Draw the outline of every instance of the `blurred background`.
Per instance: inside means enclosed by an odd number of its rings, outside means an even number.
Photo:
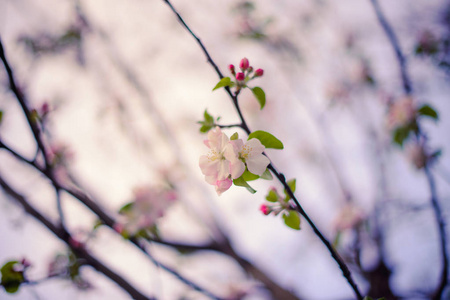
[[[133,191],[140,186],[172,186],[179,196],[158,221],[159,237],[164,241],[196,246],[226,240],[236,256],[206,249],[190,252],[151,242],[147,248],[159,260],[196,283],[227,299],[289,299],[273,294],[274,288],[286,291],[292,299],[353,299],[353,293],[338,267],[305,221],[298,232],[285,226],[281,216],[265,215],[258,211],[270,187],[283,191],[278,181],[254,181],[255,195],[236,185],[218,197],[213,186],[206,183],[198,165],[199,157],[207,152],[198,121],[202,121],[205,109],[223,125],[239,123],[238,115],[224,89],[211,92],[219,79],[193,37],[183,28],[164,1],[112,1],[0,0],[0,36],[16,79],[32,108],[45,117],[41,125],[45,143],[60,160],[55,171],[59,180],[78,187],[93,197],[106,212],[116,216],[120,208],[133,199]],[[380,1],[381,8],[396,34],[405,57],[413,89],[411,97],[416,108],[426,104],[435,109],[439,118],[417,118],[426,137],[426,150],[406,140],[401,147],[393,138],[392,104],[405,98],[398,60],[369,0],[241,1],[173,1],[174,6],[205,46],[225,76],[229,76],[227,66],[247,57],[254,68],[264,68],[264,76],[251,82],[264,89],[268,101],[263,111],[249,90],[243,91],[238,100],[250,129],[269,131],[283,142],[285,150],[266,150],[272,162],[288,179],[297,178],[297,196],[308,214],[348,264],[363,294],[370,291],[374,297],[428,299],[439,284],[442,265],[440,237],[423,164],[425,157],[434,177],[442,215],[448,220],[450,189],[449,128],[450,96],[450,5],[444,0]],[[61,199],[67,227],[92,253],[144,293],[160,299],[209,299],[153,264],[125,239],[104,225],[93,231],[98,218],[75,198],[63,193]],[[0,189],[0,264],[25,258],[32,264],[26,274],[31,281],[46,278],[56,255],[67,255],[67,246],[27,214],[7,193]],[[0,289],[0,299],[129,299],[129,295],[101,274],[86,266],[80,269],[81,281],[58,277],[21,287],[15,295]],[[0,175],[45,215],[56,222],[58,213],[53,185],[38,172],[0,148]],[[0,72],[1,141],[28,159],[34,158],[37,146],[15,97],[10,91],[3,65]],[[235,257],[243,258],[265,275],[255,275]],[[240,129],[223,129],[229,136],[236,131],[245,138]],[[267,277],[276,287],[260,283]]]

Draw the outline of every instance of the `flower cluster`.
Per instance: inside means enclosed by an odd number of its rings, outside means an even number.
[[[208,154],[200,156],[199,165],[202,172],[205,176],[205,180],[210,184],[215,186],[217,194],[220,195],[231,187],[233,179],[240,178],[246,169],[251,173],[260,176],[265,172],[270,161],[263,153],[265,147],[258,139],[253,138],[244,143],[242,139],[234,139],[230,140],[228,136],[221,131],[220,127],[216,127],[208,132],[208,139],[204,141],[205,145],[210,149]]]
[[[263,69],[258,69],[253,73],[254,70],[252,66],[250,66],[249,61],[247,58],[243,58],[240,63],[239,67],[241,71],[236,73],[235,66],[232,64],[229,65],[229,70],[236,80],[236,91],[240,91],[240,88],[245,87],[247,82],[252,79],[263,76],[264,72]]]
[[[155,228],[156,222],[159,218],[163,217],[166,211],[171,204],[173,204],[176,199],[176,193],[172,190],[167,190],[159,188],[145,186],[134,189],[134,201],[126,205],[120,210],[121,220],[115,226],[115,230],[126,236],[134,236],[142,231],[150,230],[151,231]]]
[[[289,227],[296,230],[300,230],[300,216],[298,212],[294,209],[290,202],[291,198],[286,190],[284,191],[284,195],[280,195],[275,187],[272,187],[266,196],[267,203],[260,205],[260,211],[265,215],[272,214],[276,216],[282,214],[285,224]],[[295,179],[287,182],[293,193],[295,190],[296,181]]]

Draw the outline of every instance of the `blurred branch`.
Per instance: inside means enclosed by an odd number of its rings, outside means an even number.
[[[154,299],[156,298],[151,298],[144,295],[137,290],[123,278],[94,257],[85,249],[81,247],[74,247],[71,242],[71,236],[63,227],[59,227],[55,225],[39,212],[21,195],[14,190],[9,184],[5,182],[2,176],[0,174],[0,185],[5,192],[21,205],[27,213],[33,217],[69,246],[76,256],[85,260],[86,260],[87,264],[91,266],[99,272],[102,273],[113,281],[123,289],[134,299]]]
[[[431,195],[431,202],[438,225],[439,236],[440,238],[441,253],[443,265],[441,276],[438,286],[434,294],[433,299],[441,299],[444,289],[448,283],[449,269],[449,262],[445,229],[445,224],[438,198],[434,178],[430,170],[430,163],[428,160],[424,166],[424,170]],[[406,69],[406,61],[400,48],[398,40],[395,35],[390,24],[389,24],[381,10],[377,0],[371,0],[374,9],[378,19],[385,32],[388,37],[391,44],[394,49],[398,61],[400,66],[402,80],[403,82],[403,87],[405,94],[410,95],[412,92],[411,82]],[[427,137],[420,128],[419,124],[417,124],[418,129],[416,135],[418,140],[423,138],[425,144],[427,140]]]
[[[26,99],[22,92],[16,84],[14,77],[13,72],[7,60],[3,45],[0,36],[0,58],[4,65],[8,77],[10,90],[13,92],[19,103],[30,127],[33,135],[37,143],[37,147],[42,153],[43,158],[47,169],[49,165],[48,159],[45,152],[45,147],[40,135],[40,130],[36,122],[34,121],[28,108]]]
[[[301,299],[285,289],[284,289],[267,276],[262,270],[237,254],[224,234],[222,243],[212,242],[208,244],[194,245],[167,241],[160,239],[150,240],[153,242],[173,248],[183,252],[206,251],[215,251],[226,255],[234,259],[241,267],[255,278],[263,283],[276,299]],[[114,219],[110,216],[88,196],[83,192],[79,190],[66,187],[61,187],[64,191],[80,201],[96,214],[102,221],[107,226],[113,229],[115,223]],[[39,168],[36,163],[28,160],[7,146],[0,140],[0,147],[6,150],[18,159],[30,165],[45,175],[45,171]],[[204,290],[179,275],[173,270],[162,264],[150,257],[154,263],[163,269],[171,273],[180,280],[198,291],[202,292]],[[131,237],[130,241],[147,255],[147,251],[140,241]],[[278,295],[283,295],[282,298],[275,297]]]
[[[350,271],[345,263],[329,242],[318,229],[306,213],[300,204],[287,183],[284,175],[278,172],[271,162],[268,167],[282,184],[285,189],[296,205],[296,208],[309,224],[315,233],[327,248],[333,258],[337,263],[342,271],[344,276],[347,280],[359,300],[363,298],[358,288],[351,275]],[[209,53],[201,41],[193,32],[183,19],[178,12],[168,0],[163,0],[170,8],[177,17],[180,22],[197,42],[206,56],[208,62],[212,65],[221,80],[223,76],[220,70],[212,59]],[[237,100],[237,96],[239,92],[233,94],[228,86],[225,88],[231,99],[237,111],[242,123],[242,129],[249,135],[251,132],[244,118]]]
[[[13,71],[8,62],[3,46],[0,36],[0,57],[3,63],[8,76],[9,83],[10,89],[14,94],[20,105],[30,127],[37,144],[36,157],[40,150],[44,161],[46,173],[47,173],[49,178],[54,179],[53,171],[47,157],[47,151],[41,137],[41,132],[36,119],[32,114],[27,104],[27,101],[24,95],[17,85],[15,81]],[[59,214],[61,226],[65,227],[63,210],[62,210],[60,194],[60,189],[55,180],[52,180],[56,195],[57,209]]]
[[[82,191],[77,189],[73,189],[69,187],[64,186],[58,183],[55,183],[64,191],[68,194],[77,199],[93,212],[97,215],[102,222],[109,227],[114,230],[114,226],[116,223],[113,217],[112,217],[101,208],[98,204]],[[187,285],[198,291],[203,293],[208,296],[214,299],[221,299],[216,296],[183,277],[171,268],[159,262],[150,255],[143,245],[138,239],[134,238],[129,238],[130,242],[140,249],[154,264],[160,267],[173,275],[181,281]],[[7,151],[11,153],[20,160],[29,164],[44,175],[53,182],[54,179],[48,178],[46,171],[41,169],[36,163],[28,160],[8,147],[0,139],[0,148],[6,149]]]
[[[41,167],[36,160],[31,161],[23,157],[17,153],[0,141],[0,148],[2,148],[13,154],[18,159],[30,165],[47,177],[55,188],[57,195],[57,207],[60,217],[60,221],[62,226],[62,230],[68,234],[63,222],[64,221],[60,200],[60,191],[63,190],[81,202],[97,215],[105,224],[112,228],[115,223],[114,219],[111,217],[88,196],[81,191],[66,187],[59,183],[53,175],[53,169],[46,157],[46,149],[42,141],[40,134],[40,130],[36,122],[32,120],[31,115],[26,103],[24,96],[18,89],[13,76],[13,72],[9,65],[4,53],[3,46],[0,39],[0,57],[4,64],[7,71],[11,90],[13,91],[23,110],[31,127],[36,140],[45,160],[45,168]],[[158,262],[152,257],[141,243],[135,238],[130,238],[130,241],[136,246],[156,265],[173,275],[181,281],[196,290],[213,299],[221,299],[208,291],[180,275],[173,269]]]
[[[434,210],[438,225],[440,241],[441,254],[443,262],[443,267],[439,284],[434,294],[433,299],[438,300],[442,298],[443,292],[445,288],[448,283],[449,268],[449,264],[447,250],[447,245],[445,229],[445,222],[441,210],[437,194],[434,178],[427,164],[424,169],[431,194],[431,202]]]
[[[166,241],[160,239],[152,240],[153,242],[170,247],[182,252],[209,251],[213,251],[221,253],[234,259],[247,273],[251,275],[257,280],[264,284],[267,289],[271,292],[274,299],[293,300],[301,299],[289,291],[281,287],[271,279],[261,270],[256,266],[238,254],[231,245],[228,239],[225,238],[221,243],[213,242],[201,245],[192,245]]]
[[[411,94],[412,90],[411,81],[407,72],[406,65],[406,60],[401,50],[399,42],[397,37],[390,24],[385,17],[377,0],[370,0],[379,22],[385,32],[394,51],[398,61],[402,80],[403,84],[403,88],[406,94]]]

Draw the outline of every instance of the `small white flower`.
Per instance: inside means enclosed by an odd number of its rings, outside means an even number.
[[[200,157],[199,165],[202,171],[205,176],[206,181],[211,184],[215,184],[218,180],[220,181],[226,179],[230,174],[230,162],[225,158],[224,153],[229,142],[229,138],[226,134],[222,133],[220,128],[216,126],[216,128],[208,132],[208,140],[205,140],[205,144],[210,150],[208,154]]]
[[[228,147],[225,152],[225,156],[230,162],[230,171],[232,175],[237,176],[232,178],[237,178],[242,175],[245,170],[245,164],[249,171],[254,174],[260,176],[264,173],[266,169],[270,162],[270,160],[263,154],[265,147],[258,139],[252,138],[245,143],[245,145],[241,139],[231,141]]]

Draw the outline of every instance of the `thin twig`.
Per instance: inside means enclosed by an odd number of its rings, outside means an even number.
[[[435,216],[437,220],[440,240],[440,246],[441,254],[443,262],[443,267],[439,284],[433,296],[433,300],[438,300],[442,297],[444,289],[448,283],[449,269],[449,264],[447,252],[447,247],[445,227],[445,222],[442,214],[441,209],[437,195],[437,192],[434,178],[427,164],[424,169],[429,187],[431,194],[431,201]]]
[[[30,127],[37,144],[38,151],[41,150],[42,154],[46,167],[49,168],[49,164],[47,156],[45,152],[45,147],[40,135],[40,131],[37,124],[33,118],[29,109],[28,110],[27,101],[23,94],[16,84],[15,81],[13,72],[8,62],[3,46],[0,36],[0,58],[4,65],[8,77],[10,89],[13,92],[19,103]]]
[[[33,161],[36,161],[39,152],[41,152],[45,165],[46,172],[50,178],[54,178],[53,170],[48,159],[47,154],[47,150],[43,142],[41,135],[41,131],[38,125],[35,117],[33,117],[31,112],[28,106],[26,98],[22,91],[18,87],[15,81],[14,74],[12,69],[6,57],[6,56],[0,36],[0,58],[4,65],[8,77],[10,89],[14,94],[20,105],[28,123],[30,127],[35,140],[37,144],[36,156]],[[58,185],[55,180],[52,180],[56,195],[57,209],[59,214],[60,220],[61,225],[65,228],[64,216],[61,204],[60,189]]]
[[[344,262],[328,241],[318,229],[301,206],[297,199],[288,185],[284,176],[276,170],[272,163],[268,167],[282,184],[295,203],[299,212],[311,226],[314,232],[325,245],[333,258],[338,264],[342,271],[344,276],[357,296],[357,299],[363,299],[363,298],[358,288],[351,275],[350,271]],[[224,77],[211,57],[206,48],[198,37],[193,32],[174,7],[168,0],[163,0],[171,9],[176,15],[180,22],[195,39],[203,51],[207,58],[207,60],[214,68],[220,79]],[[231,98],[241,120],[243,129],[248,134],[252,133],[246,122],[239,105],[237,95],[232,93],[229,87],[225,87],[227,92]]]
[[[370,0],[371,2],[377,17],[387,36],[398,60],[402,81],[404,90],[406,94],[412,94],[412,88],[411,81],[408,75],[406,68],[406,60],[401,50],[399,42],[397,37],[390,24],[385,17],[377,0]]]

